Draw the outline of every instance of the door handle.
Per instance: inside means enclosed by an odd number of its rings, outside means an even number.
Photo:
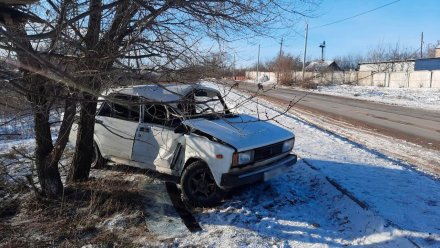
[[[141,132],[148,132],[146,133],[150,132],[150,129],[147,127],[140,127],[139,130]]]

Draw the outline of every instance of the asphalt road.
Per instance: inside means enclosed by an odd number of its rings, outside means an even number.
[[[261,94],[267,97],[287,103],[292,100],[302,98],[294,107],[299,108],[311,112],[354,124],[361,127],[372,129],[379,133],[418,144],[428,148],[435,149],[440,151],[440,112],[410,108],[341,97],[311,93],[292,89],[280,88],[270,89],[267,86]],[[257,91],[257,84],[240,82],[239,89],[253,92]]]

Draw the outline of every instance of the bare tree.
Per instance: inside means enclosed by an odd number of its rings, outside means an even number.
[[[210,52],[205,55],[198,56],[197,58],[192,58],[185,62],[186,66],[178,71],[178,77],[176,78],[171,77],[166,81],[183,81],[181,82],[190,81],[195,81],[201,78],[215,78],[220,79],[224,77],[228,77],[232,76],[232,68],[233,62],[231,56],[225,52]]]
[[[219,1],[155,1],[151,2],[133,1],[123,1],[111,10],[110,18],[104,16],[104,12],[99,11],[102,5],[101,1],[90,1],[88,12],[92,12],[89,19],[87,30],[84,40],[86,45],[85,49],[94,53],[86,53],[85,58],[90,57],[91,61],[86,62],[87,70],[100,71],[105,71],[121,58],[137,51],[137,55],[129,55],[131,59],[147,58],[159,69],[174,69],[182,66],[182,57],[187,54],[197,55],[189,42],[201,34],[217,39],[226,39],[227,35],[236,32],[258,32],[269,24],[281,21],[277,16],[282,9],[280,3],[274,2],[246,1],[231,1],[227,2]],[[69,179],[73,181],[87,179],[90,168],[93,134],[94,117],[92,113],[96,112],[96,97],[84,94],[89,102],[82,102],[75,156],[72,165]],[[88,83],[92,82],[93,90],[100,90],[102,80],[95,75],[84,78]],[[102,27],[98,24],[109,22],[106,26]]]
[[[266,64],[262,61],[261,60],[258,64],[256,63],[249,67],[248,70],[253,71],[257,71],[257,69],[260,71],[269,71],[269,69]]]
[[[440,40],[439,40],[435,43],[430,43],[426,44],[424,49],[423,52],[423,58],[433,58],[435,57],[435,53],[436,47],[440,45]]]
[[[367,60],[362,56],[360,54],[356,55],[352,54],[347,54],[349,55],[335,57],[333,60],[335,61],[342,70],[354,70],[358,69],[358,64],[361,62],[363,62]]]
[[[75,112],[75,107],[74,102],[68,99],[75,93],[67,86],[55,84],[53,79],[57,75],[49,75],[47,60],[42,57],[37,56],[34,47],[25,30],[25,20],[32,18],[38,18],[23,11],[18,10],[15,6],[3,6],[2,23],[6,30],[1,30],[3,40],[7,40],[2,44],[5,49],[14,51],[15,57],[18,62],[17,66],[23,69],[20,77],[8,80],[8,83],[12,84],[18,92],[25,96],[31,105],[34,119],[36,144],[35,159],[36,167],[42,195],[49,197],[55,197],[61,194],[63,188],[58,168],[58,163],[65,148]],[[57,140],[53,143],[50,127],[49,117],[51,108],[59,97],[66,99],[64,102],[65,117],[61,125],[59,134]],[[55,68],[55,64],[50,64],[50,67]]]
[[[302,64],[301,59],[299,55],[295,56],[291,54],[288,53],[286,54],[283,53],[271,60],[266,63],[266,67],[270,70],[269,71],[277,72],[278,79],[278,83],[285,85],[289,85],[293,83],[294,78],[293,76],[293,72],[301,70],[302,66]]]
[[[157,0],[152,1],[134,0],[103,1],[99,0],[82,1],[62,0],[41,1],[38,5],[23,6],[23,1],[9,1],[7,5],[1,6],[1,49],[13,52],[14,63],[21,69],[23,76],[12,83],[23,93],[32,104],[35,123],[37,167],[43,194],[55,197],[61,193],[62,188],[57,163],[64,149],[73,118],[75,101],[80,103],[79,127],[75,153],[68,179],[72,181],[88,180],[93,148],[94,117],[100,91],[112,84],[113,76],[122,69],[142,68],[163,74],[177,71],[185,67],[185,63],[188,59],[199,55],[198,44],[201,39],[212,39],[226,41],[254,34],[265,34],[274,27],[291,26],[296,19],[287,17],[306,15],[310,11],[308,1],[265,1],[261,0],[203,1]],[[57,141],[52,144],[49,119],[49,111],[55,99],[65,99],[65,115]]]
[[[407,71],[412,66],[409,66],[417,56],[417,51],[404,47],[397,43],[393,45],[378,44],[376,47],[369,50],[366,57],[366,62],[374,62],[371,66],[372,71],[381,72],[389,72],[397,70],[402,71]],[[396,68],[396,66],[400,66],[404,68]]]

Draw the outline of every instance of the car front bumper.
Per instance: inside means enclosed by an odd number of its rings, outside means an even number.
[[[223,174],[221,178],[221,182],[220,186],[227,189],[235,187],[260,181],[267,180],[284,172],[293,165],[297,162],[297,155],[293,154],[289,154],[289,155],[285,157],[266,165],[248,169],[244,170],[239,170]]]

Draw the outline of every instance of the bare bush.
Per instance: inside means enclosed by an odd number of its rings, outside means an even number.
[[[266,63],[266,66],[269,70],[277,73],[277,78],[278,78],[277,82],[282,85],[290,85],[294,84],[293,72],[301,70],[302,64],[300,56],[294,56],[290,54],[285,54],[281,53],[281,54],[272,60]]]
[[[301,81],[300,86],[301,87],[305,89],[316,89],[318,88],[318,84],[314,82],[313,78],[307,78],[303,81]]]

